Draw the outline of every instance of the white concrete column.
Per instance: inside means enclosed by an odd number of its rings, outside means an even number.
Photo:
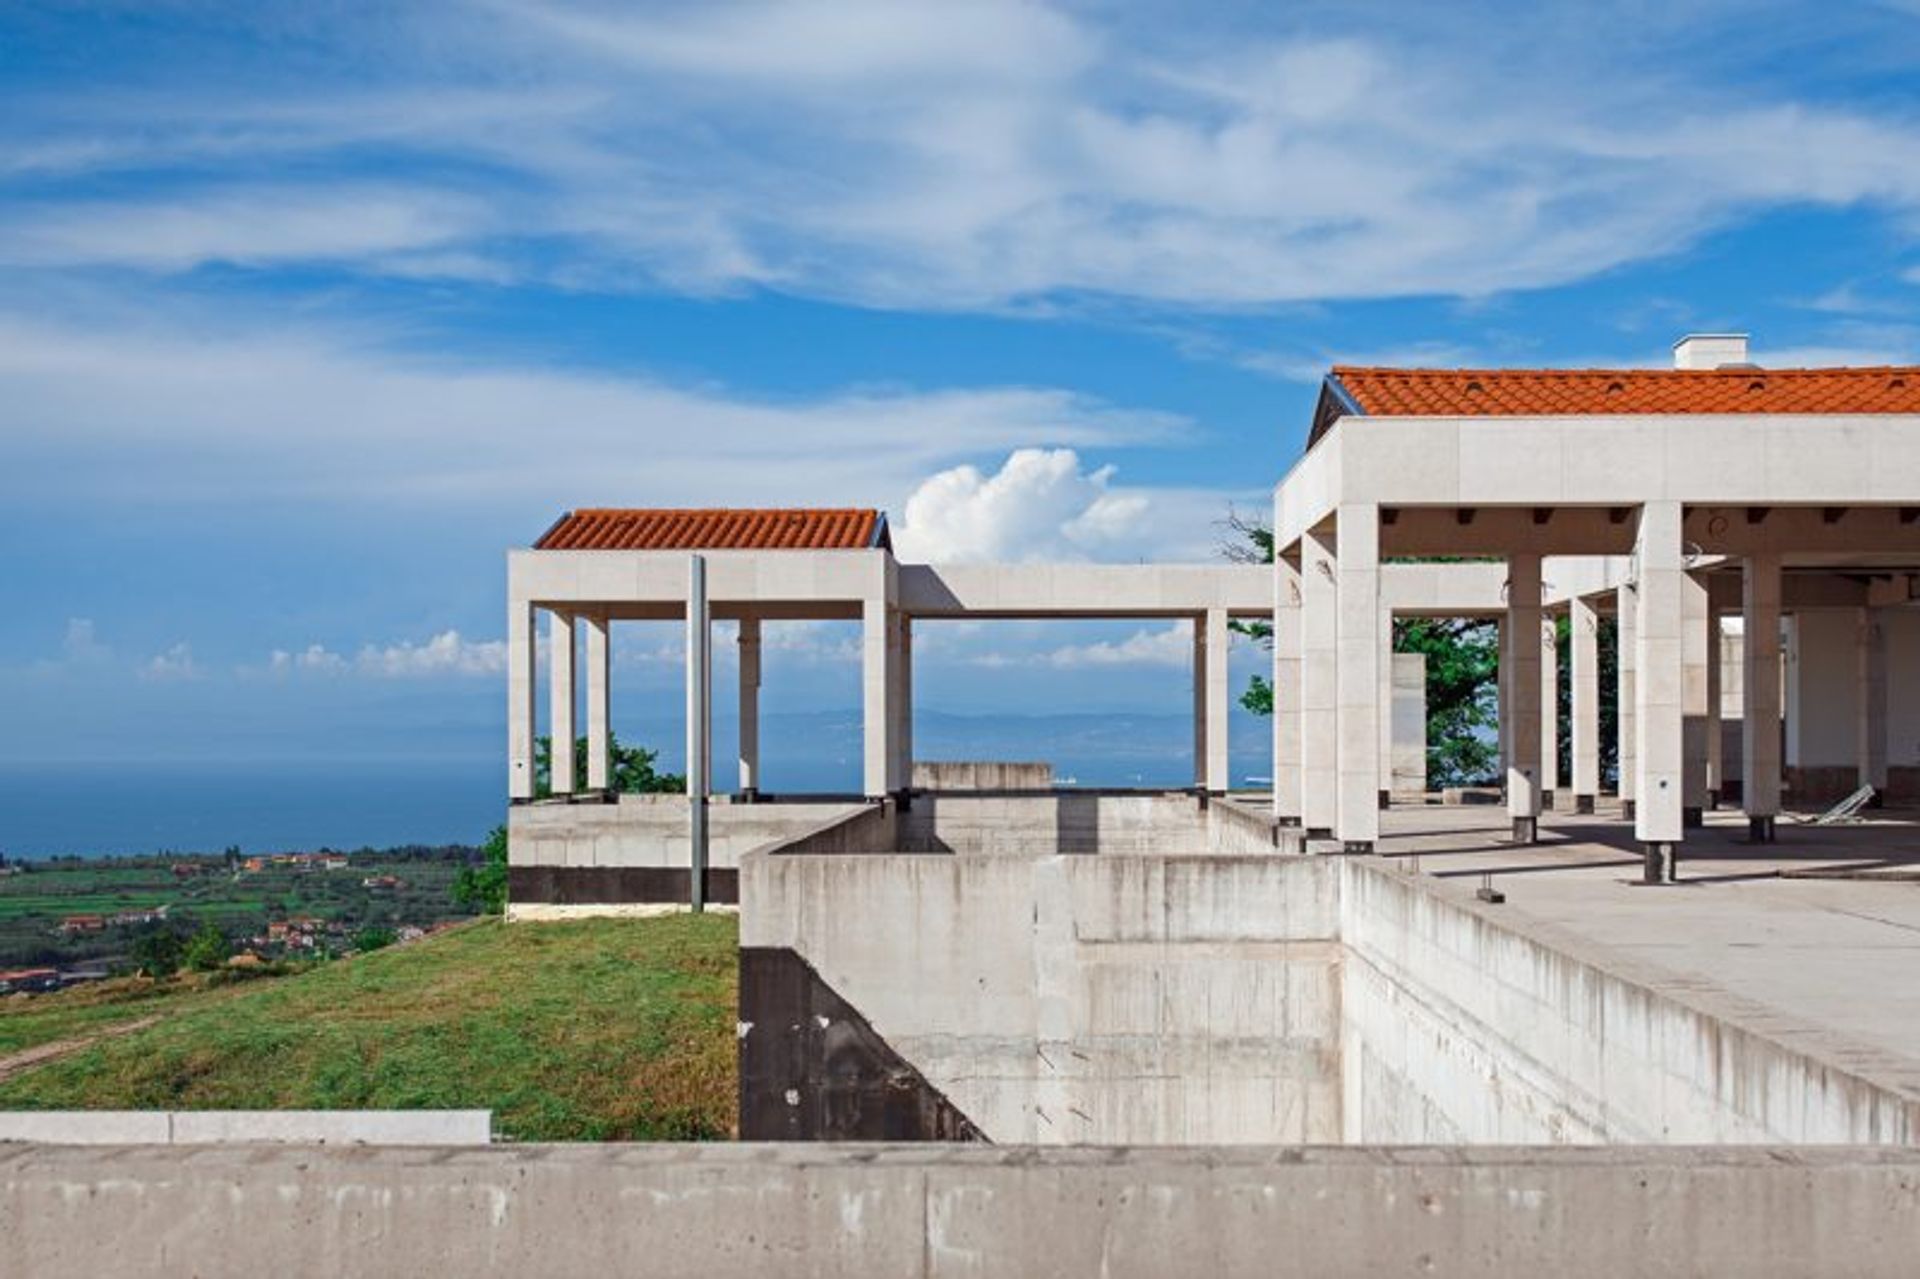
[[[708,799],[711,788],[711,612],[704,555],[690,554],[686,615],[686,779],[689,813],[691,907],[696,911],[704,910],[708,859]]]
[[[1541,682],[1540,701],[1541,723],[1540,787],[1543,811],[1552,808],[1555,794],[1560,787],[1558,743],[1559,731],[1559,663],[1557,637],[1557,619],[1550,613],[1543,613],[1540,630],[1541,658]]]
[[[1541,662],[1542,584],[1540,555],[1526,551],[1508,556],[1507,605],[1508,656],[1512,666],[1504,686],[1512,698],[1512,713],[1507,717],[1510,760],[1507,772],[1508,807],[1515,841],[1529,843],[1536,841],[1542,804],[1540,777],[1542,714],[1539,702],[1542,690]]]
[[[1858,785],[1873,785],[1877,795],[1883,795],[1887,785],[1887,659],[1883,610],[1876,608],[1864,608],[1859,611],[1857,649],[1858,686],[1857,705],[1858,742],[1857,747]]]
[[[1513,705],[1510,683],[1512,666],[1510,625],[1503,614],[1496,622],[1496,682],[1497,704],[1496,726],[1499,776],[1504,780],[1512,765],[1513,755],[1511,736]]]
[[[1616,793],[1622,804],[1622,820],[1633,821],[1636,817],[1637,775],[1637,730],[1636,726],[1637,682],[1636,670],[1638,595],[1635,586],[1623,585],[1616,590]]]
[[[1376,699],[1379,749],[1379,776],[1378,805],[1383,810],[1390,807],[1393,782],[1394,732],[1393,614],[1391,608],[1384,605],[1380,608],[1377,626],[1379,652],[1378,663],[1379,692]]]
[[[576,789],[575,749],[575,708],[577,700],[575,627],[572,615],[553,610],[549,615],[550,737],[550,792],[555,795],[571,795]]]
[[[1282,826],[1299,826],[1303,817],[1301,755],[1301,569],[1297,551],[1277,553],[1275,564],[1275,610],[1273,619],[1272,712],[1273,741],[1274,819]]]
[[[894,767],[892,705],[894,644],[890,635],[890,608],[884,598],[869,598],[863,602],[862,664],[863,668],[863,791],[870,800],[884,798],[889,792]]]
[[[513,801],[531,800],[535,794],[536,676],[535,607],[527,600],[510,600],[507,621],[509,798]]]
[[[896,745],[899,761],[899,787],[904,789],[912,786],[913,751],[913,699],[912,686],[913,664],[913,630],[911,617],[901,614],[899,623],[898,670],[898,707],[896,723]]]
[[[1379,836],[1379,794],[1382,784],[1379,719],[1386,712],[1380,705],[1380,665],[1379,511],[1374,503],[1340,505],[1337,516],[1338,560],[1336,572],[1337,726],[1336,762],[1338,793],[1335,832],[1347,852],[1371,852]]]
[[[1773,842],[1781,792],[1781,721],[1782,675],[1780,656],[1781,558],[1775,551],[1748,556],[1743,573],[1743,631],[1742,802],[1748,816],[1750,837],[1754,842]]]
[[[1700,826],[1708,800],[1708,685],[1710,608],[1708,588],[1704,579],[1689,572],[1682,578],[1683,744],[1683,825]]]
[[[1339,542],[1332,525],[1303,534],[1300,579],[1302,591],[1299,713],[1301,718],[1300,751],[1303,825],[1310,836],[1332,836],[1337,812],[1338,665],[1337,654],[1337,578]]]
[[[1706,766],[1706,809],[1717,809],[1724,789],[1724,737],[1722,729],[1722,630],[1719,612],[1710,605],[1707,620],[1707,637],[1705,710]]]
[[[1636,800],[1635,833],[1647,852],[1646,878],[1650,881],[1673,877],[1674,859],[1683,832],[1684,714],[1684,595],[1689,585],[1683,557],[1681,503],[1663,500],[1642,505],[1635,553],[1638,607],[1635,622],[1635,730]]]
[[[604,615],[589,615],[584,618],[586,625],[586,687],[587,787],[593,790],[607,790],[610,786],[610,620]]]
[[[1204,739],[1205,765],[1204,786],[1210,793],[1223,794],[1231,788],[1229,742],[1231,687],[1228,657],[1230,634],[1229,620],[1226,609],[1209,609],[1204,622],[1206,652],[1204,665],[1205,681]]]
[[[751,799],[758,795],[760,771],[759,696],[761,684],[761,621],[755,617],[743,617],[738,624],[737,640],[738,692],[738,785],[740,794]]]
[[[1593,813],[1599,788],[1599,725],[1598,618],[1591,599],[1574,597],[1569,606],[1571,720],[1570,739],[1574,812]]]

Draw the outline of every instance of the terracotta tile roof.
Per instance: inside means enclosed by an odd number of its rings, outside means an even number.
[[[533,544],[536,549],[585,550],[862,549],[891,546],[884,513],[873,509],[627,509],[587,508],[566,513]]]
[[[1406,369],[1335,366],[1325,381],[1313,433],[1315,439],[1341,414],[1392,416],[1528,416],[1672,414],[1920,414],[1920,367],[1787,369],[1731,368],[1703,371],[1653,370]]]

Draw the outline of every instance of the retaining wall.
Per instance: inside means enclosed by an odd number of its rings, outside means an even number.
[[[708,1279],[730,1276],[1079,1276],[1323,1276],[1344,1274],[1553,1275],[1561,1279],[1687,1276],[1911,1275],[1920,1202],[1920,1154],[1910,1151],[1441,1149],[1021,1150],[944,1146],[583,1146],[442,1150],[339,1148],[0,1147],[0,1227],[9,1275],[538,1275],[554,1279],[628,1273]]]

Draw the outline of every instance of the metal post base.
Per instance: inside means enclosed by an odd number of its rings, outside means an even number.
[[[1296,815],[1286,815],[1278,818],[1276,824],[1282,829],[1299,829],[1301,825],[1301,818]]]
[[[1648,841],[1643,844],[1645,860],[1643,882],[1647,884],[1657,884],[1674,881],[1677,869],[1677,858],[1674,844],[1661,841]]]
[[[1348,840],[1343,842],[1341,850],[1343,854],[1365,855],[1370,854],[1374,851],[1374,841],[1360,840]]]
[[[1683,828],[1698,828],[1704,825],[1703,809],[1696,807],[1685,807],[1682,811],[1682,820]]]
[[[1721,797],[1718,789],[1709,789],[1707,796],[1706,807],[1708,811],[1715,811],[1720,807]]]
[[[1308,827],[1305,832],[1305,837],[1310,840],[1322,840],[1331,839],[1333,834],[1331,828],[1323,827]]]
[[[1378,808],[1383,811],[1387,810],[1391,808],[1391,791],[1384,789],[1377,791]]]
[[[760,802],[760,793],[757,787],[744,787],[736,793],[735,802],[742,804],[755,804]]]
[[[1776,842],[1775,815],[1754,815],[1749,817],[1749,841],[1753,843],[1772,843]]]
[[[1538,838],[1538,819],[1534,817],[1513,817],[1512,822],[1512,838],[1515,843],[1530,844],[1536,843]]]
[[[1630,821],[1634,821],[1636,814],[1636,801],[1628,799],[1621,802],[1623,820]]]
[[[1589,794],[1576,794],[1574,802],[1574,813],[1584,815],[1590,815],[1595,812],[1596,796]]]
[[[1541,800],[1542,812],[1551,812],[1555,810],[1555,791],[1549,788],[1542,791]]]

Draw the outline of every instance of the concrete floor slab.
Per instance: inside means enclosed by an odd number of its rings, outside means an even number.
[[[1641,885],[1641,854],[1630,824],[1605,807],[1595,816],[1545,816],[1538,845],[1511,844],[1503,812],[1481,808],[1403,807],[1384,813],[1379,857],[1457,887],[1467,897],[1490,872],[1514,922],[1552,929],[1573,944],[1601,948],[1651,983],[1913,1095],[1920,1095],[1920,899],[1920,883],[1893,879],[1800,877],[1809,874],[1894,874],[1920,870],[1920,812],[1882,811],[1858,826],[1816,828],[1781,819],[1776,845],[1748,844],[1745,817],[1736,811],[1710,813],[1705,829],[1689,830],[1676,885]]]

